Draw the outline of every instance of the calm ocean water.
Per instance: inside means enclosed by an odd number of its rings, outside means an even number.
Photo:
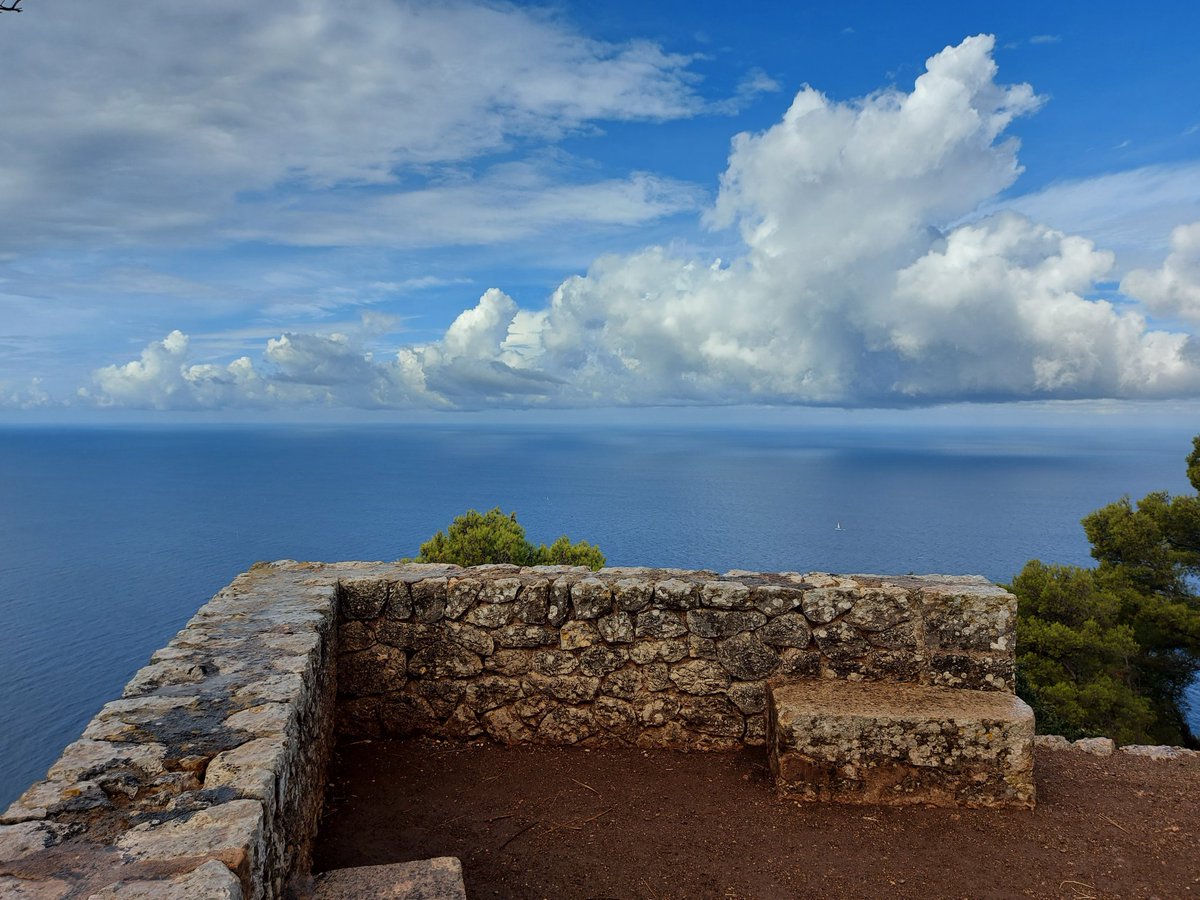
[[[882,573],[978,573],[1005,582],[1029,559],[1089,564],[1080,516],[1126,493],[1136,497],[1152,490],[1188,491],[1182,460],[1190,448],[1190,430],[1120,433],[1110,430],[664,430],[601,428],[569,429],[411,426],[366,428],[0,429],[0,807],[43,772],[97,710],[216,590],[259,559],[390,559],[413,554],[421,541],[468,507],[516,509],[532,540],[548,542],[563,532],[600,544],[611,564]],[[1192,727],[1200,729],[1200,695],[1196,692]]]

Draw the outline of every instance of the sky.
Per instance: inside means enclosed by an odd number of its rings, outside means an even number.
[[[24,0],[21,13],[0,13],[0,422],[242,419],[421,421],[451,415],[639,420],[822,416],[1022,421],[1028,418],[1173,422],[1200,412],[1200,57],[1194,49],[1200,11],[1193,3],[921,3],[757,4],[654,2],[515,4],[465,2],[164,0],[115,8],[92,0]]]

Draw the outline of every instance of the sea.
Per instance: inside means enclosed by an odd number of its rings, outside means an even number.
[[[612,565],[651,565],[730,570],[980,574],[1005,583],[1030,559],[1081,565],[1092,563],[1079,518],[1109,501],[1159,490],[1189,492],[1184,463],[1192,432],[1183,426],[1152,429],[964,427],[679,427],[432,425],[250,426],[0,427],[0,809],[40,776],[89,719],[206,600],[238,573],[260,560],[390,560],[415,554],[420,543],[468,508],[514,510],[533,541],[548,543],[561,534],[598,544]],[[1200,732],[1200,687],[1191,693],[1191,726]]]

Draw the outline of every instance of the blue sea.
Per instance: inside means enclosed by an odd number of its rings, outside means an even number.
[[[420,543],[468,507],[515,510],[533,540],[548,542],[563,533],[599,544],[611,564],[879,573],[977,573],[1004,583],[1029,559],[1088,565],[1090,560],[1080,516],[1125,494],[1138,497],[1152,490],[1190,491],[1183,468],[1191,430],[932,428],[773,429],[435,426],[357,427],[8,428],[0,430],[0,808],[41,775],[92,715],[216,590],[259,559],[391,559],[414,554]],[[1200,730],[1200,692],[1195,692],[1192,722]]]

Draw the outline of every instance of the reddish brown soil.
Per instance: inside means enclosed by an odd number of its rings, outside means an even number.
[[[1154,761],[1124,755],[1100,759],[1075,752],[1039,752],[1037,759],[1038,807],[1034,812],[808,805],[776,799],[762,751],[721,754],[535,748],[378,741],[342,746],[336,759],[316,851],[317,870],[452,855],[462,859],[469,897],[560,898],[987,898],[994,897],[1099,898],[1200,897],[1200,760]]]

